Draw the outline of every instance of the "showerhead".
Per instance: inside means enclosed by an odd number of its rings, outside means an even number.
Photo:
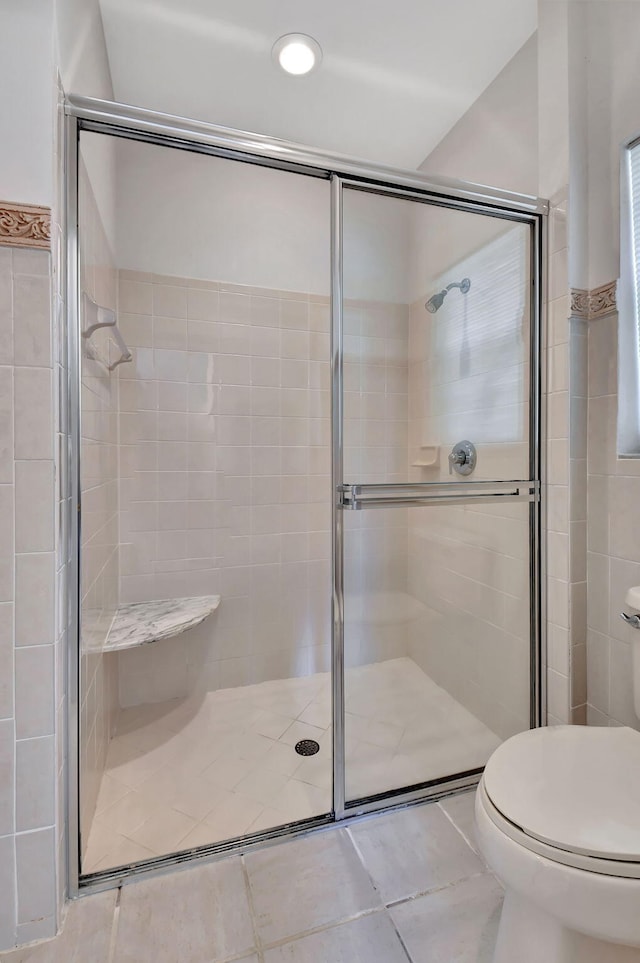
[[[459,282],[454,282],[447,285],[446,287],[429,298],[425,304],[426,309],[434,315],[442,305],[446,296],[451,289],[458,288],[462,294],[466,294],[470,290],[471,282],[469,278],[464,278]]]
[[[442,305],[447,292],[445,289],[431,296],[425,304],[426,309],[434,315]]]

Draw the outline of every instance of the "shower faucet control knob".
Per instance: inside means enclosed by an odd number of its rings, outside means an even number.
[[[477,452],[475,446],[467,439],[455,444],[448,457],[449,463],[449,474],[452,474],[454,469],[457,473],[464,476],[471,474],[475,468],[477,461]]]

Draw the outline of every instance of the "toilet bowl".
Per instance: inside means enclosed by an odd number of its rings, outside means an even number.
[[[487,765],[476,794],[475,811],[478,845],[487,863],[505,887],[505,898],[493,963],[640,963],[640,732],[625,727],[613,728],[559,726],[531,730],[510,738],[496,750]]]

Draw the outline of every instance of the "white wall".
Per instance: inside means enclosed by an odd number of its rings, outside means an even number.
[[[181,151],[124,141],[117,143],[117,257],[120,268],[318,294],[329,294],[329,186],[326,181]],[[405,217],[393,204],[373,207],[368,195],[351,193],[345,225],[346,255],[350,297],[396,301],[404,295],[408,230]]]
[[[588,85],[589,191],[589,287],[595,287],[619,276],[619,168],[621,143],[640,134],[640,98],[638,94],[640,51],[640,6],[633,2],[610,2],[595,0],[585,5],[588,11],[589,75]]]
[[[524,45],[420,166],[420,170],[432,174],[461,179],[523,193],[538,194],[537,144],[538,114],[537,37],[535,33]]]
[[[99,4],[98,0],[55,0],[55,25],[56,59],[65,92],[104,99],[113,99],[113,90]]]
[[[0,0],[0,63],[2,67],[3,95],[0,99],[0,130],[2,134],[2,147],[0,151],[0,200],[50,206],[53,198],[53,10],[48,0]]]
[[[55,0],[55,56],[63,88],[66,94],[76,94],[109,100],[113,100],[113,88],[100,11],[98,0]],[[115,246],[115,145],[112,138],[86,134],[82,138],[82,152],[103,226],[112,250]]]
[[[2,149],[0,153],[0,200],[52,206],[54,165],[53,140],[55,69],[59,70],[64,89],[90,96],[112,98],[112,88],[98,0],[19,0],[0,0],[0,60],[6,81],[3,86],[5,95],[0,100],[0,129],[2,133]]]

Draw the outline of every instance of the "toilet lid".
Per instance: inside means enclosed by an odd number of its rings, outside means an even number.
[[[640,732],[624,727],[609,728],[572,726],[557,726],[531,730],[510,738],[495,751],[485,768],[483,782],[491,802],[505,817],[529,835],[559,849],[596,857],[628,861],[640,861]]]

